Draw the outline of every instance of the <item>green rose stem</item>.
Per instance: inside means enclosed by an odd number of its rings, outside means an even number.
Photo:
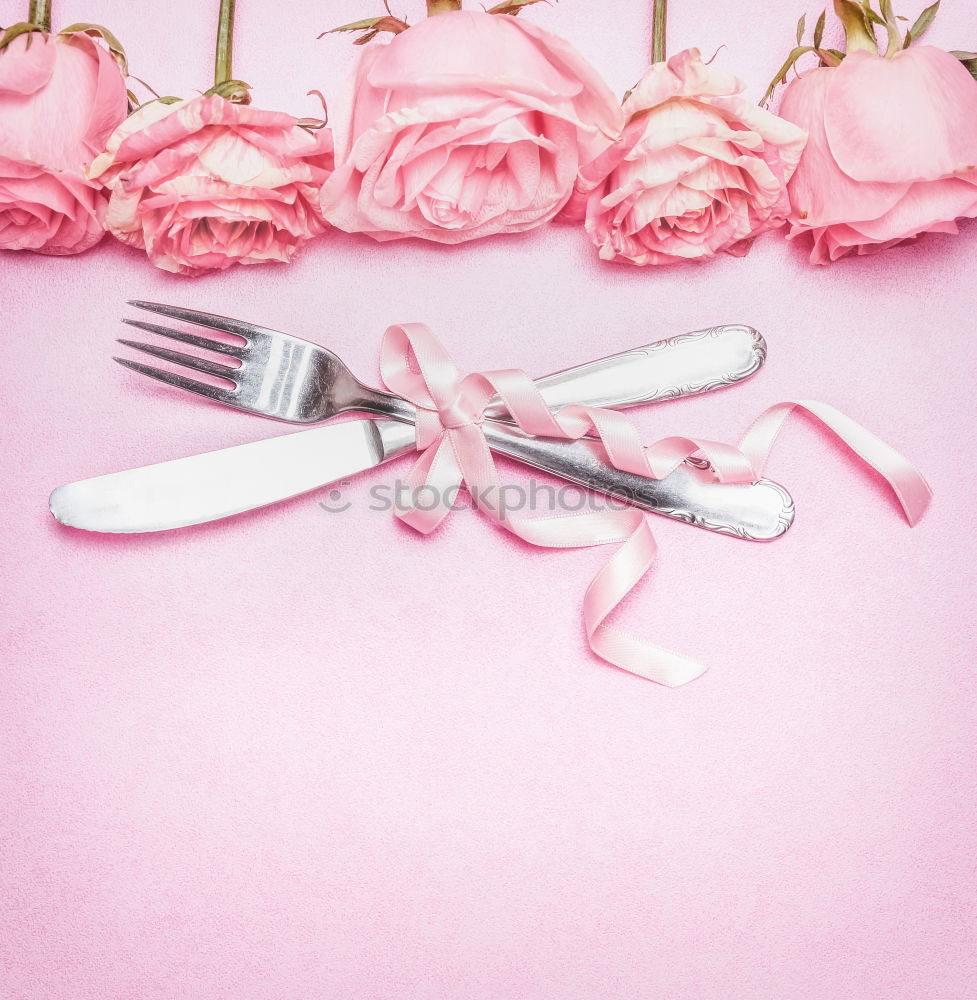
[[[652,62],[657,63],[666,61],[666,36],[667,0],[654,0],[653,7],[652,42]]]
[[[233,26],[236,0],[221,0],[218,25],[215,62],[214,82],[215,88],[233,79],[232,69]]]
[[[462,6],[461,0],[427,0],[427,12],[428,16],[454,11],[461,10]]]
[[[51,0],[31,0],[29,8],[28,19],[29,23],[39,26],[46,32],[50,32],[51,28]]]
[[[215,59],[214,86],[207,94],[216,94],[234,103],[243,104],[250,104],[249,85],[233,77],[232,66],[233,32],[236,0],[221,0],[219,15]]]

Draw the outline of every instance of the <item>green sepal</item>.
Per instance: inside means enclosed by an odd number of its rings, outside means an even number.
[[[384,15],[377,17],[364,19],[334,28],[322,33],[316,37],[321,38],[327,34],[345,32],[363,32],[361,36],[353,42],[357,45],[362,45],[368,43],[378,34],[385,31],[396,34],[405,30],[410,26],[407,22],[389,15]]]
[[[12,25],[3,31],[2,37],[0,35],[0,53],[4,50],[18,37],[36,32],[46,34],[45,29],[40,25],[29,22],[20,22]],[[31,41],[29,38],[27,44],[30,45]]]
[[[778,85],[785,82],[789,71],[803,55],[815,51],[812,46],[797,46],[792,49],[787,58],[773,78],[759,103],[761,106],[765,106],[769,101]]]
[[[490,14],[497,14],[515,16],[519,14],[521,10],[527,6],[540,2],[550,2],[550,0],[504,0],[486,11]]]
[[[134,106],[130,111],[130,115],[154,103],[160,103],[166,105],[170,105],[182,102],[185,99],[170,95],[159,97],[155,97],[140,104],[134,102],[135,95],[130,92],[130,99]]]
[[[972,76],[977,80],[977,52],[955,50],[948,53],[960,61]]]
[[[862,5],[862,15],[865,21],[866,26],[871,34],[871,28],[872,24],[884,27],[886,23],[883,17],[876,13],[871,6],[870,0],[863,0]]]
[[[880,0],[880,8],[887,34],[887,44],[885,56],[890,57],[900,50],[903,41],[901,37],[898,21],[892,8],[891,0]]]
[[[96,38],[102,39],[118,64],[124,76],[129,76],[128,65],[125,50],[118,38],[108,29],[99,24],[79,22],[71,25],[58,32],[58,36],[67,38],[75,34],[83,34]]]
[[[251,103],[250,85],[243,81],[231,79],[218,84],[204,92],[204,96],[219,96],[235,104],[247,105]]]
[[[307,96],[314,96],[318,97],[322,105],[323,111],[323,117],[319,118],[305,117],[297,119],[296,124],[301,128],[312,134],[328,126],[328,109],[326,100],[321,91],[314,89],[307,92]]]
[[[814,52],[818,57],[822,66],[835,67],[845,58],[845,53],[835,49],[826,49],[819,46],[802,46],[792,49],[786,60],[772,80],[763,96],[759,102],[759,106],[767,106],[777,86],[782,83],[786,83],[787,74],[800,58],[806,54]],[[821,35],[816,28],[814,37],[820,41]]]
[[[940,5],[940,0],[936,0],[936,2],[922,11],[913,25],[907,30],[902,48],[908,48],[911,43],[918,40],[928,29],[933,22],[938,12]]]
[[[823,9],[815,25],[813,40],[814,48],[820,48],[825,27],[826,17],[826,10]]]

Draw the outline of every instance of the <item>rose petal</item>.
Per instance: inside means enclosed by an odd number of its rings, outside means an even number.
[[[56,57],[55,42],[50,36],[40,32],[32,32],[15,38],[0,54],[0,108],[4,99],[14,95],[21,97],[35,94],[48,84],[54,72]]]
[[[693,48],[679,52],[665,63],[653,64],[630,93],[624,104],[624,112],[629,117],[653,107],[657,107],[673,97],[691,97],[697,99],[728,96],[740,93],[745,85],[736,77],[722,72],[703,63],[698,49]]]
[[[977,178],[972,180],[949,178],[938,182],[919,181],[911,185],[896,205],[883,215],[874,219],[858,220],[857,228],[868,243],[913,237],[926,232],[952,231],[940,227],[954,219],[977,217]]]
[[[928,46],[915,46],[887,59],[862,51],[853,52],[836,68],[824,73],[830,81],[824,100],[824,127],[831,152],[840,169],[855,180],[898,183],[941,178],[977,165],[977,86],[962,64],[947,52]]]
[[[855,212],[859,218],[876,218],[895,206],[908,189],[908,182],[858,182],[840,169],[832,154],[824,128],[824,107],[835,69],[817,68],[802,74],[787,87],[779,110],[785,118],[807,129],[809,137],[799,164],[788,186],[791,205],[791,223],[798,228],[816,228],[849,221]]]

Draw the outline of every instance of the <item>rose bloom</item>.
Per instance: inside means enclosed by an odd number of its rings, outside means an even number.
[[[0,249],[25,250],[62,255],[83,252],[104,236],[101,222],[106,200],[98,185],[86,178],[85,170],[127,112],[126,86],[120,69],[110,52],[82,33],[61,37],[34,32],[16,37],[0,55]]]
[[[837,68],[820,67],[803,73],[786,88],[780,114],[810,130],[810,140],[788,190],[792,205],[790,239],[810,230],[815,238],[810,261],[823,264],[853,252],[860,254],[881,250],[928,232],[957,233],[955,218],[977,216],[977,84],[956,58],[935,47],[915,46],[886,59],[863,49],[849,53]]]
[[[90,175],[103,181],[111,193],[105,225],[120,241],[145,250],[152,262],[164,270],[186,274],[225,269],[232,265],[292,260],[303,244],[326,229],[318,204],[319,190],[333,167],[332,134],[325,128],[314,135],[299,126],[292,115],[253,108],[213,95],[170,104],[154,101],[129,117],[108,140],[107,151],[92,164]]]
[[[621,140],[582,170],[574,199],[564,215],[570,220],[584,215],[586,228],[602,259],[645,266],[708,258],[721,251],[742,256],[759,233],[783,224],[790,209],[785,185],[795,168],[806,140],[804,131],[739,97],[744,85],[736,78],[704,65],[697,49],[688,49],[664,63],[653,64],[623,103],[628,120]]]
[[[384,240],[413,236],[446,243],[458,243],[489,235],[531,229],[553,218],[570,196],[580,163],[591,159],[618,134],[622,123],[620,107],[595,70],[566,42],[527,22],[512,16],[462,11],[434,15],[394,37],[388,45],[368,48],[359,65],[352,118],[350,154],[323,189],[323,209],[330,222],[338,228]]]

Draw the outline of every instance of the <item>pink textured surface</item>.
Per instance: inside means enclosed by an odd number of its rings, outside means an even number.
[[[580,232],[561,227],[454,248],[326,237],[291,268],[244,269],[194,283],[164,275],[110,240],[78,260],[2,257],[2,662],[0,734],[0,998],[18,998],[561,998],[966,1000],[977,990],[974,779],[977,714],[973,491],[976,226],[961,234],[815,271],[800,248],[766,237],[746,259],[651,272],[598,264]],[[802,420],[789,428],[769,470],[795,494],[798,522],[783,540],[762,547],[656,522],[663,564],[626,610],[634,627],[713,666],[692,686],[672,692],[611,669],[587,653],[577,610],[584,584],[609,553],[533,551],[465,513],[425,540],[365,507],[377,473],[350,482],[346,515],[326,515],[314,495],[227,522],[150,538],[96,537],[58,527],[45,509],[49,489],[66,481],[289,431],[143,382],[111,363],[125,297],[174,301],[254,319],[330,344],[363,376],[374,376],[379,335],[391,321],[424,320],[434,328],[465,369],[518,365],[536,374],[717,321],[746,321],[768,336],[770,361],[757,379],[736,390],[637,413],[647,439],[679,432],[733,440],[765,404],[799,396],[833,402],[918,461],[937,493],[928,518],[910,530],[881,481],[848,463],[843,449]],[[314,114],[306,89],[322,87],[340,124],[353,47],[318,31],[377,11],[357,1],[287,4],[240,3],[236,67],[263,105]],[[213,5],[177,0],[153,17],[120,0],[63,0],[57,21],[102,20],[124,38],[135,72],[168,93],[208,85]],[[671,49],[694,43],[746,77],[755,98],[787,49],[804,3],[673,3]],[[525,14],[571,38],[621,92],[645,68],[649,16],[645,0],[608,5],[566,0]],[[949,48],[977,48],[969,3],[946,2],[931,39]],[[1,0],[0,22],[17,20],[24,4]]]

